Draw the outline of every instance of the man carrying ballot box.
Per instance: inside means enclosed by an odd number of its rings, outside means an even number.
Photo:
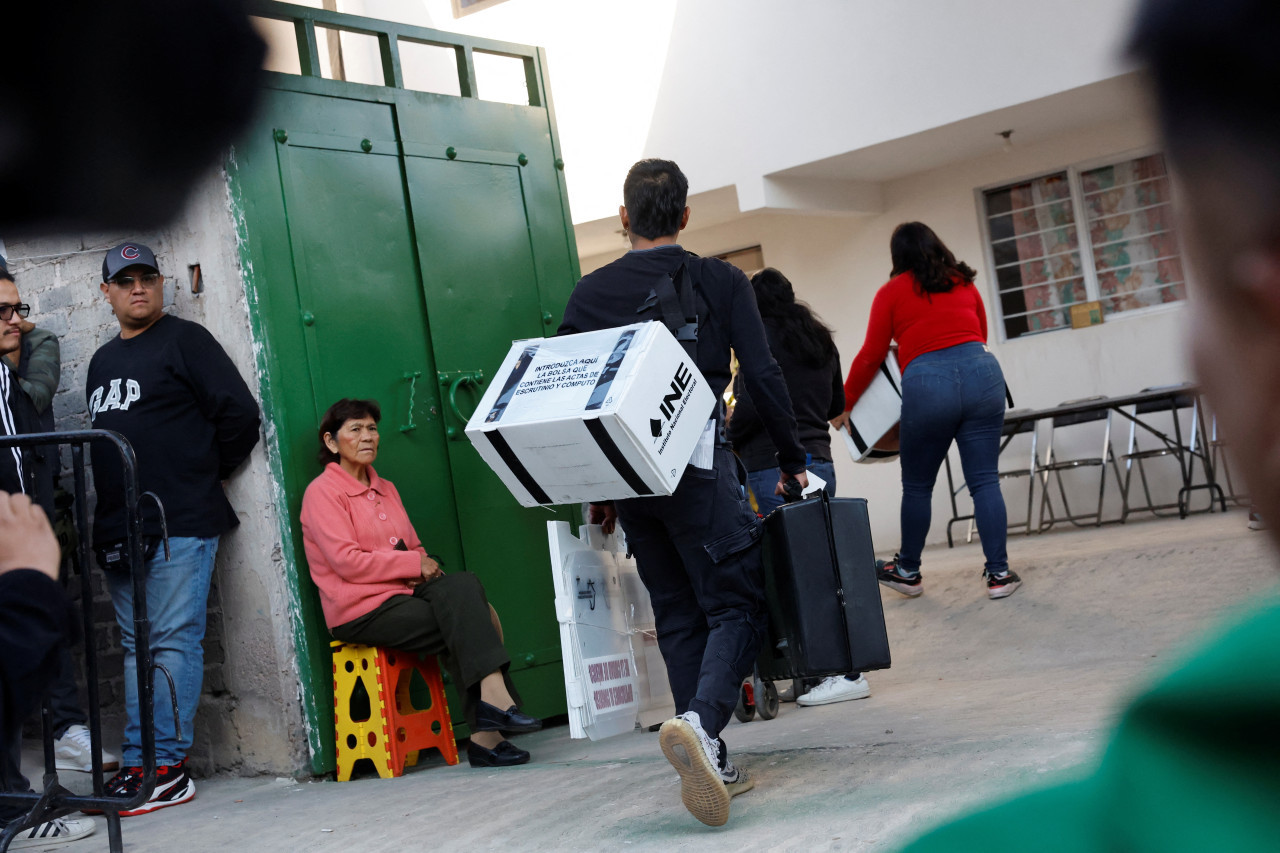
[[[753,787],[744,770],[731,764],[720,734],[737,702],[742,679],[752,670],[767,623],[760,544],[761,524],[748,503],[740,468],[723,439],[723,419],[719,405],[673,495],[634,498],[590,506],[590,518],[609,532],[620,522],[652,602],[660,648],[666,664],[677,716],[663,724],[660,735],[662,751],[681,776],[683,804],[703,823],[715,826],[727,823],[731,797]],[[788,479],[807,487],[805,460],[784,378],[769,349],[751,285],[743,272],[721,260],[700,258],[684,250],[676,240],[689,221],[686,178],[674,162],[648,158],[635,164],[626,177],[620,219],[633,247],[625,256],[580,279],[568,303],[558,334],[589,332],[667,316],[678,299],[687,323],[676,332],[719,400],[731,378],[731,349],[778,453],[779,493]]]

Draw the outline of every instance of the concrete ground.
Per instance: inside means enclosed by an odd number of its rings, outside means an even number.
[[[565,725],[517,739],[535,755],[531,765],[498,771],[446,766],[435,757],[397,779],[364,778],[351,782],[256,778],[200,779],[195,802],[123,822],[125,849],[137,853],[302,850],[329,853],[410,850],[891,850],[949,816],[1074,773],[1084,772],[1095,761],[1121,706],[1213,621],[1238,609],[1237,603],[1273,594],[1279,575],[1264,534],[1247,531],[1245,510],[1010,539],[1010,561],[1026,583],[1012,598],[992,602],[984,594],[980,545],[930,549],[924,557],[925,593],[914,600],[883,590],[894,668],[869,674],[873,695],[864,700],[813,708],[784,704],[776,720],[731,724],[724,734],[732,754],[757,779],[757,788],[735,799],[729,825],[713,830],[695,821],[680,804],[676,776],[661,755],[655,734],[638,732],[597,743],[571,740]],[[107,850],[104,821],[95,835],[62,850]],[[68,787],[88,788],[84,774],[64,773]]]

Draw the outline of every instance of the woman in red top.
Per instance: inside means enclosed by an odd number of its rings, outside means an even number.
[[[320,457],[326,468],[306,489],[300,511],[304,548],[331,635],[341,641],[438,655],[463,695],[465,716],[472,733],[468,750],[469,764],[480,767],[509,766],[529,762],[530,755],[504,739],[503,733],[531,732],[541,728],[541,721],[518,711],[519,697],[508,675],[510,660],[494,622],[480,580],[466,571],[443,573],[440,559],[426,552],[412,525],[394,484],[379,477],[372,464],[378,454],[380,409],[375,401],[343,398],[328,409],[319,427]]]
[[[932,495],[937,474],[954,439],[958,447],[986,560],[984,570],[990,599],[1008,597],[1022,582],[1008,567],[1006,509],[1000,489],[997,464],[1005,404],[1005,384],[1000,366],[987,347],[986,309],[973,280],[976,271],[958,260],[927,225],[912,221],[898,226],[891,237],[892,279],[880,288],[873,302],[866,340],[851,366],[845,385],[846,409],[851,409],[870,383],[895,339],[898,344],[898,359],[903,372],[900,447],[903,493],[901,508],[901,549],[893,561],[877,563],[880,583],[911,597],[921,594],[921,555],[931,521]]]

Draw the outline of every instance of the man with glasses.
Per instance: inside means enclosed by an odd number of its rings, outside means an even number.
[[[38,429],[36,408],[21,386],[15,356],[21,356],[30,306],[22,302],[13,276],[0,257],[0,435],[17,435]],[[0,791],[31,791],[29,780],[21,774],[21,730],[26,708],[13,707],[0,726]],[[58,844],[75,840],[93,833],[93,822],[86,820],[51,820],[19,833],[10,846],[15,849],[36,844]],[[37,477],[31,462],[32,455],[14,447],[0,449],[0,491],[34,496]],[[50,683],[50,693],[59,695],[50,703],[56,717],[65,709],[82,723],[84,719],[78,708],[71,658],[65,644],[60,644],[55,657],[50,655],[47,662],[57,674],[55,678],[41,680],[58,683],[58,691]],[[0,805],[0,829],[26,812],[30,805]],[[46,607],[57,609],[61,592],[58,598],[28,602],[29,610]],[[64,700],[69,694],[72,704],[66,709]],[[47,516],[50,507],[43,507]]]
[[[6,331],[16,318],[20,335],[20,346],[10,349],[7,335],[4,356],[20,390],[12,398],[19,433],[55,431],[52,401],[58,389],[61,375],[60,346],[56,335],[28,321],[30,307],[24,303],[13,304],[0,298],[0,317],[6,322]],[[59,672],[50,685],[51,722],[55,741],[55,761],[58,769],[90,772],[92,767],[90,735],[85,714],[80,704],[70,650],[64,646],[59,655]],[[58,528],[59,517],[54,502],[60,459],[57,446],[36,446],[25,451],[31,482],[26,484],[27,492]],[[12,299],[17,299],[16,281],[0,257],[0,288],[7,292],[12,285]],[[117,770],[118,762],[115,756],[103,751],[103,769]]]
[[[157,675],[153,704],[158,782],[148,802],[120,813],[124,816],[140,815],[191,800],[196,790],[185,768],[203,676],[203,641],[208,594],[219,536],[239,524],[221,484],[241,465],[259,439],[259,406],[226,352],[202,325],[164,313],[164,279],[151,248],[129,241],[107,251],[100,288],[119,323],[121,333],[98,349],[90,362],[85,388],[92,427],[114,430],[128,438],[136,453],[140,490],[154,493],[163,505],[164,525],[154,501],[142,504],[147,608],[152,658],[172,676],[178,714],[175,721],[169,679]],[[108,782],[108,796],[134,797],[142,787],[142,741],[133,634],[133,589],[129,568],[122,468],[115,449],[97,442],[90,448],[98,499],[93,528],[94,547],[106,577],[120,627],[125,654],[126,721],[120,771]]]

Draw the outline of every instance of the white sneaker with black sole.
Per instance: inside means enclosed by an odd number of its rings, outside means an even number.
[[[796,700],[796,705],[808,707],[866,698],[870,695],[870,685],[862,674],[855,680],[851,680],[842,675],[827,677],[819,684]]]
[[[682,802],[692,815],[707,826],[723,826],[729,818],[731,793],[720,771],[719,763],[720,742],[711,738],[702,727],[699,714],[691,711],[666,721],[660,729],[660,745],[664,755],[680,776]],[[728,763],[725,759],[739,793],[751,785],[740,772]]]
[[[62,737],[54,740],[55,765],[58,770],[73,770],[87,773],[92,771],[91,732],[85,725],[76,724],[69,727]],[[113,771],[119,768],[119,764],[117,757],[103,749],[102,756],[102,770]]]
[[[39,824],[31,828],[20,831],[12,840],[9,846],[9,850],[40,848],[47,848],[72,842],[91,835],[96,829],[94,821],[87,819],[56,818]]]

